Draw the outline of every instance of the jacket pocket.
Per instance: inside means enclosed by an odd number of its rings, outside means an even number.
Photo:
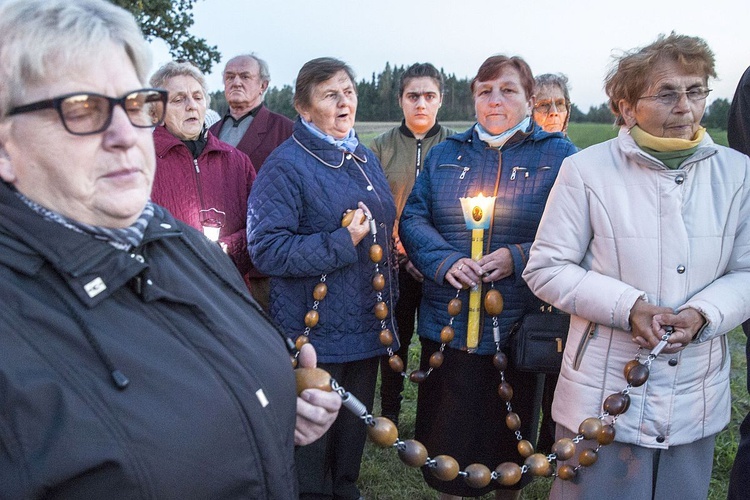
[[[471,168],[472,167],[453,164],[441,164],[437,167],[440,169],[451,169],[461,173],[459,175],[459,180],[463,180]]]
[[[587,347],[590,341],[594,336],[596,329],[596,324],[593,322],[589,322],[586,331],[585,335],[583,335],[580,341],[575,354],[573,366],[574,370],[578,371]]]

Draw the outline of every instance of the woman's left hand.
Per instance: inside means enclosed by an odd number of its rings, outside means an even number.
[[[482,281],[487,282],[496,281],[510,276],[514,270],[512,257],[509,249],[504,246],[481,258],[478,263],[481,267]]]
[[[305,389],[297,398],[296,421],[294,437],[295,445],[300,446],[308,445],[321,437],[330,427],[337,417],[342,401],[337,392],[328,392],[318,389]],[[316,353],[312,345],[306,343],[300,350],[298,361],[300,367],[311,368],[315,367],[317,363]]]
[[[705,317],[695,309],[688,308],[681,311],[677,314],[658,314],[653,317],[653,321],[659,329],[659,335],[665,335],[665,326],[672,326],[674,329],[668,340],[668,345],[664,348],[662,352],[669,354],[677,352],[685,348],[695,337],[704,325],[706,321]]]
[[[457,289],[471,288],[475,287],[480,280],[482,275],[482,270],[480,265],[476,262],[469,258],[465,257],[460,259],[454,263],[445,275],[445,280],[452,286]]]

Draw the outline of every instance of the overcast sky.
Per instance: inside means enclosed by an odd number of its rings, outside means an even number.
[[[747,0],[556,0],[522,0],[513,2],[493,0],[198,0],[194,8],[195,24],[191,32],[217,46],[223,57],[207,80],[211,91],[222,89],[221,71],[227,59],[239,53],[255,52],[269,63],[273,86],[292,85],[299,69],[307,60],[323,56],[333,56],[348,62],[356,72],[358,80],[382,71],[386,62],[397,65],[408,65],[414,62],[429,62],[460,78],[473,77],[482,61],[492,54],[520,55],[529,63],[534,73],[564,72],[570,79],[572,101],[583,111],[606,101],[602,83],[613,56],[632,48],[650,43],[658,34],[673,31],[703,37],[715,53],[719,79],[709,84],[714,90],[707,102],[720,98],[731,99],[741,74],[750,63],[750,5]],[[164,43],[154,42],[155,68],[170,59]]]

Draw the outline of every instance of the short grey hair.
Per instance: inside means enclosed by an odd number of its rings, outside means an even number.
[[[269,67],[266,61],[257,56],[255,53],[249,53],[245,54],[241,54],[233,57],[226,63],[227,65],[231,62],[240,59],[248,58],[256,61],[259,67],[259,75],[261,82],[270,82],[270,74]]]
[[[107,42],[122,47],[131,61],[139,80],[145,85],[151,63],[151,52],[133,16],[123,9],[103,0],[9,0],[0,2],[0,80],[0,118],[5,118],[11,108],[22,103],[25,97],[24,90],[30,86],[41,84],[64,69],[85,67],[92,55],[108,51]]]
[[[188,62],[180,62],[170,61],[159,68],[152,76],[150,80],[150,86],[158,88],[163,88],[167,81],[175,77],[182,76],[186,76],[194,78],[200,84],[207,106],[210,104],[210,95],[208,94],[206,82],[204,75],[196,66]]]
[[[534,82],[534,94],[541,88],[557,86],[562,92],[568,106],[570,106],[570,100],[568,84],[568,77],[562,73],[556,74],[549,73],[536,76]]]

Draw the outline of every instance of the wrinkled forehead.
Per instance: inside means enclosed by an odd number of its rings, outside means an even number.
[[[224,73],[249,73],[257,75],[259,72],[259,64],[255,59],[248,57],[240,57],[232,59],[228,62],[224,70]]]
[[[551,100],[564,99],[564,94],[562,90],[558,85],[552,84],[548,84],[537,87],[535,94],[537,101],[544,100]]]

